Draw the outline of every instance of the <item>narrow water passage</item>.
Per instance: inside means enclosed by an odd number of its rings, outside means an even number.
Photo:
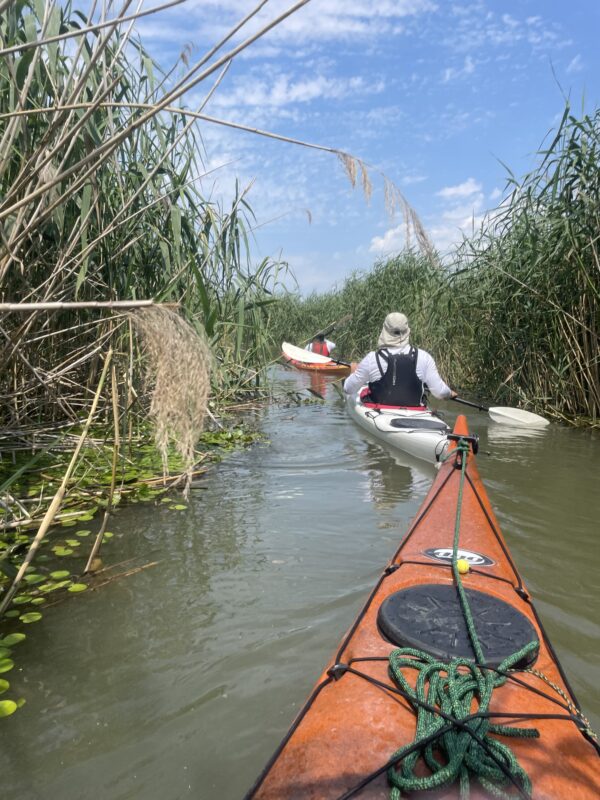
[[[51,608],[20,649],[11,681],[27,699],[27,706],[3,722],[0,761],[3,797],[24,800],[101,798],[107,800],[169,800],[192,797],[204,800],[238,800],[249,787],[285,731],[406,530],[434,478],[434,467],[393,456],[351,424],[337,395],[324,383],[325,403],[265,409],[261,426],[269,440],[232,456],[208,475],[185,512],[168,511],[164,506],[136,505],[119,510],[111,527],[115,534],[106,552],[107,560],[159,561],[159,565]],[[482,440],[479,467],[506,538],[579,699],[597,731],[600,726],[598,646],[600,610],[597,581],[600,558],[598,545],[600,436],[555,426],[538,435],[496,426],[476,412],[468,418]],[[282,387],[302,389],[310,383],[306,375],[282,371]],[[459,407],[446,403],[447,419],[453,420]]]

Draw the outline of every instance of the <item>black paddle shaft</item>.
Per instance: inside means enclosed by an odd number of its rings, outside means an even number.
[[[328,356],[329,359],[335,363],[339,365],[348,366],[346,367],[351,367],[351,364],[347,362],[338,360],[331,358],[331,356]]]
[[[473,402],[469,401],[463,399],[458,397],[454,397],[453,400],[457,402],[477,409],[481,411],[489,412],[489,408]]]

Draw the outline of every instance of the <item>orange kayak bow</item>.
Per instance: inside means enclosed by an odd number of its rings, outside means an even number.
[[[600,797],[599,751],[597,740],[581,712],[499,528],[475,464],[476,438],[469,436],[465,417],[458,417],[448,455],[407,534],[294,723],[245,800],[332,800],[401,798],[515,797],[539,800],[591,800]],[[475,633],[469,633],[469,616]]]

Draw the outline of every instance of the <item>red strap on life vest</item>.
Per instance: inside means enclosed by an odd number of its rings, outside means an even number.
[[[368,387],[365,387],[360,393],[360,399],[365,407],[378,410],[381,409],[398,409],[414,411],[426,411],[429,409],[425,406],[418,406],[414,407],[404,406],[395,406],[368,402],[369,392]]]

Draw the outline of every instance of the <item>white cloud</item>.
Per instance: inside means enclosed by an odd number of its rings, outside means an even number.
[[[428,220],[428,232],[435,245],[442,254],[446,253],[455,245],[462,241],[463,237],[471,235],[481,224],[484,218],[485,206],[485,198],[481,183],[471,177],[462,183],[454,186],[446,187],[436,193],[444,202],[441,212],[436,216]]]
[[[495,187],[489,195],[489,199],[490,201],[494,201],[498,199],[502,196],[502,194],[501,190],[497,187]]]
[[[565,47],[569,42],[558,26],[548,24],[539,16],[530,16],[522,20],[508,14],[499,15],[489,10],[486,4],[480,2],[464,6],[453,6],[452,11],[456,22],[448,36],[446,43],[455,52],[469,52],[474,50],[493,47],[512,48],[524,43],[529,44],[533,51],[544,51]]]
[[[584,69],[584,65],[580,54],[577,54],[569,63],[566,69],[567,74],[571,74],[579,72]]]
[[[469,178],[461,184],[444,188],[436,192],[437,196],[447,199],[465,198],[481,192],[482,185],[473,178]]]
[[[462,67],[457,68],[451,67],[444,70],[442,74],[442,82],[448,82],[452,80],[460,79],[472,74],[475,70],[475,62],[470,56],[466,56]]]
[[[268,81],[257,79],[251,76],[238,80],[232,91],[222,90],[216,93],[210,104],[211,108],[256,107],[280,107],[295,103],[306,103],[320,99],[338,99],[358,94],[376,94],[382,92],[385,87],[382,81],[369,83],[361,77],[341,78],[331,78],[321,75],[306,79],[294,80],[286,74],[281,74]]]
[[[381,35],[397,36],[406,34],[406,26],[399,23],[436,11],[439,6],[432,0],[379,0],[375,4],[369,0],[322,0],[300,8],[267,34],[269,43],[287,43],[295,49],[310,42],[343,41],[362,39],[373,39]],[[255,2],[248,0],[196,0],[185,4],[185,9],[172,9],[170,19],[179,20],[180,24],[174,23],[169,30],[163,29],[162,38],[181,42],[196,39],[215,41],[226,33],[255,6]],[[256,32],[268,22],[276,18],[292,6],[291,0],[273,0],[246,24],[233,40],[237,42]],[[142,21],[137,29],[159,35],[157,27]]]
[[[402,250],[405,245],[406,237],[405,238],[406,227],[403,223],[387,230],[383,236],[376,236],[372,238],[369,248],[369,252],[378,255],[383,255]]]
[[[418,174],[414,174],[410,175],[402,176],[401,182],[403,186],[408,186],[416,184],[421,183],[427,180],[427,176],[422,175]]]

